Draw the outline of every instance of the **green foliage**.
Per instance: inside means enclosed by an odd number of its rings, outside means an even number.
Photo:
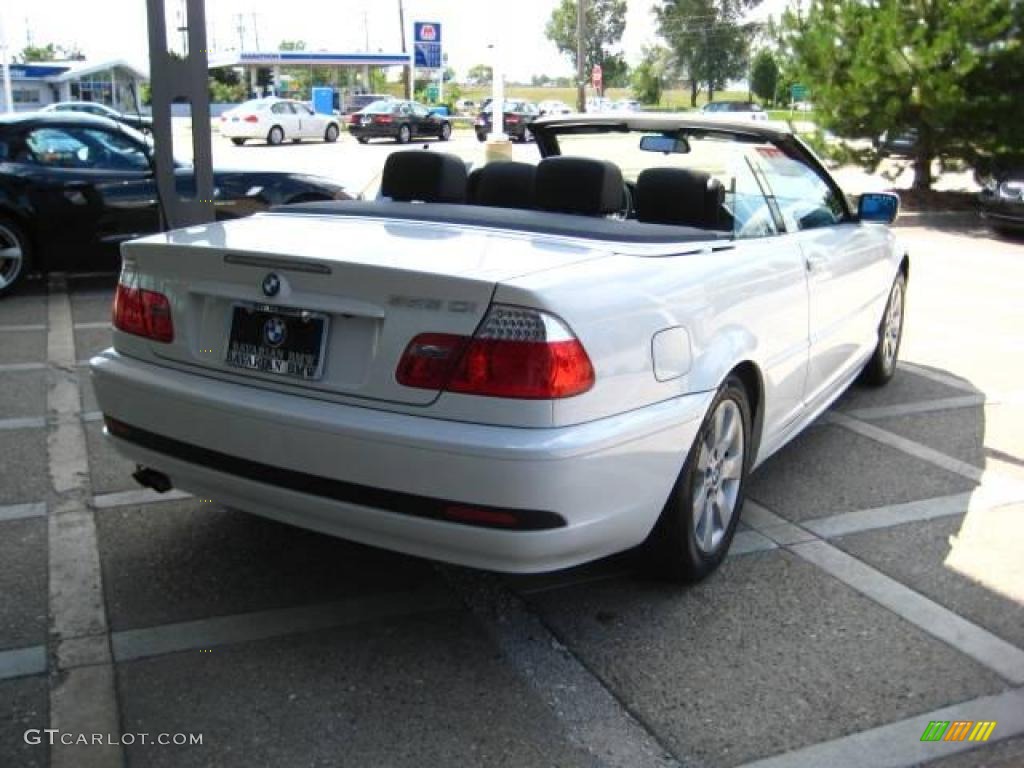
[[[22,63],[64,60],[71,60],[80,61],[85,59],[84,54],[75,46],[61,46],[51,42],[41,46],[29,45],[22,49],[17,58]]]
[[[1024,23],[1024,4],[1011,0],[897,0],[812,0],[805,13],[789,10],[784,17],[784,40],[794,59],[794,74],[809,87],[822,126],[843,137],[879,137],[884,131],[893,136],[916,131],[915,189],[929,189],[932,182],[932,164],[936,158],[945,164],[964,160],[977,168],[1024,148],[1024,52],[1020,36]],[[880,156],[876,153],[864,163],[877,166]]]
[[[656,105],[660,103],[666,80],[670,75],[673,65],[672,53],[663,47],[645,48],[642,53],[642,61],[633,71],[631,81],[633,93],[636,99],[645,104]]]
[[[601,66],[605,86],[622,86],[628,82],[628,69],[622,56],[609,50],[620,41],[625,28],[627,0],[587,0],[585,6],[584,69],[588,79],[595,64]],[[545,30],[546,36],[555,44],[559,51],[569,57],[575,69],[577,62],[577,0],[561,0],[548,20]]]
[[[751,67],[750,84],[752,92],[762,100],[774,102],[777,97],[776,92],[780,74],[779,67],[772,52],[766,49],[762,49],[755,56]]]
[[[467,77],[469,81],[479,84],[490,84],[493,80],[493,67],[483,64],[477,64],[469,69]]]
[[[709,101],[713,99],[714,92],[723,88],[728,81],[739,78],[746,74],[749,54],[749,43],[754,29],[742,22],[747,11],[759,4],[762,0],[662,0],[654,11],[661,36],[666,40],[686,78],[691,82],[691,106],[696,107],[701,84],[707,85]]]

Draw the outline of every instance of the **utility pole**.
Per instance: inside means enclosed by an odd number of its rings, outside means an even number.
[[[252,14],[254,36],[255,40],[255,46],[257,51],[261,50],[260,48],[258,32],[258,28],[257,13]]]
[[[14,108],[9,63],[10,58],[7,41],[6,28],[2,14],[0,14],[0,60],[2,60],[2,72],[4,84],[4,97],[5,111],[8,113],[14,113]]]
[[[585,47],[584,43],[585,33],[585,0],[577,0],[577,110],[584,113],[586,108],[585,97],[585,85],[586,81],[585,62]]]
[[[401,36],[401,49],[403,54],[407,52],[406,43],[406,27],[405,23],[403,1],[398,0],[398,5]],[[410,100],[413,98],[412,68],[410,64],[405,64],[404,71],[405,97]]]

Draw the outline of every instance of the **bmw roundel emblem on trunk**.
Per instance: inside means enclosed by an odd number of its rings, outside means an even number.
[[[281,286],[281,280],[276,273],[268,273],[262,281],[262,289],[265,295],[269,297],[275,296],[279,293]]]
[[[263,332],[264,339],[269,346],[274,347],[279,347],[285,340],[287,336],[287,327],[285,321],[280,317],[274,316],[265,321]]]

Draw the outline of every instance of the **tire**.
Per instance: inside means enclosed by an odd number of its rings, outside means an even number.
[[[657,523],[642,548],[643,566],[655,577],[677,582],[695,582],[711,574],[726,556],[740,517],[746,480],[750,465],[751,417],[748,394],[740,378],[732,373],[719,388],[702,423],[679,476]]]
[[[284,140],[284,130],[279,126],[273,126],[269,131],[267,137],[267,144],[271,146],[279,146]]]
[[[399,128],[396,140],[398,144],[408,144],[412,137],[412,134],[410,126],[406,124],[402,124]]]
[[[359,143],[364,145],[368,143],[369,139],[366,137],[357,137],[358,144]]]
[[[878,330],[878,340],[875,350],[862,372],[860,378],[861,382],[870,386],[880,387],[888,383],[895,374],[905,315],[906,275],[901,271],[894,280]]]
[[[337,141],[339,134],[339,127],[331,122],[326,129],[324,137],[325,142],[329,143],[333,143]]]
[[[32,269],[32,246],[27,234],[17,222],[7,216],[0,216],[0,297],[16,290],[19,284]]]
[[[447,141],[450,139],[452,130],[450,123],[446,122],[442,124],[439,136],[439,141]]]
[[[478,142],[482,142],[481,143],[486,141],[486,135],[481,133],[477,133],[476,135]]]
[[[231,142],[236,146],[241,146],[245,144],[246,138],[235,137],[231,138]]]

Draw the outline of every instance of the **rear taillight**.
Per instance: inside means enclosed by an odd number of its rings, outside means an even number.
[[[360,116],[358,113],[354,113],[348,116],[348,124],[355,125],[359,123]]]
[[[243,118],[243,120],[248,123],[258,123],[260,118],[256,115],[248,115]]]
[[[174,332],[170,304],[166,296],[158,292],[141,289],[128,282],[118,282],[113,309],[113,325],[117,330],[165,343],[173,342]]]
[[[507,124],[518,124],[520,120],[519,116],[513,115],[504,115],[504,119]]]
[[[409,344],[399,364],[395,378],[405,386],[495,397],[522,399],[554,399],[574,396],[590,389],[595,380],[593,367],[583,346],[562,321],[552,315],[533,309],[494,304],[473,337],[444,334],[420,334]]]

